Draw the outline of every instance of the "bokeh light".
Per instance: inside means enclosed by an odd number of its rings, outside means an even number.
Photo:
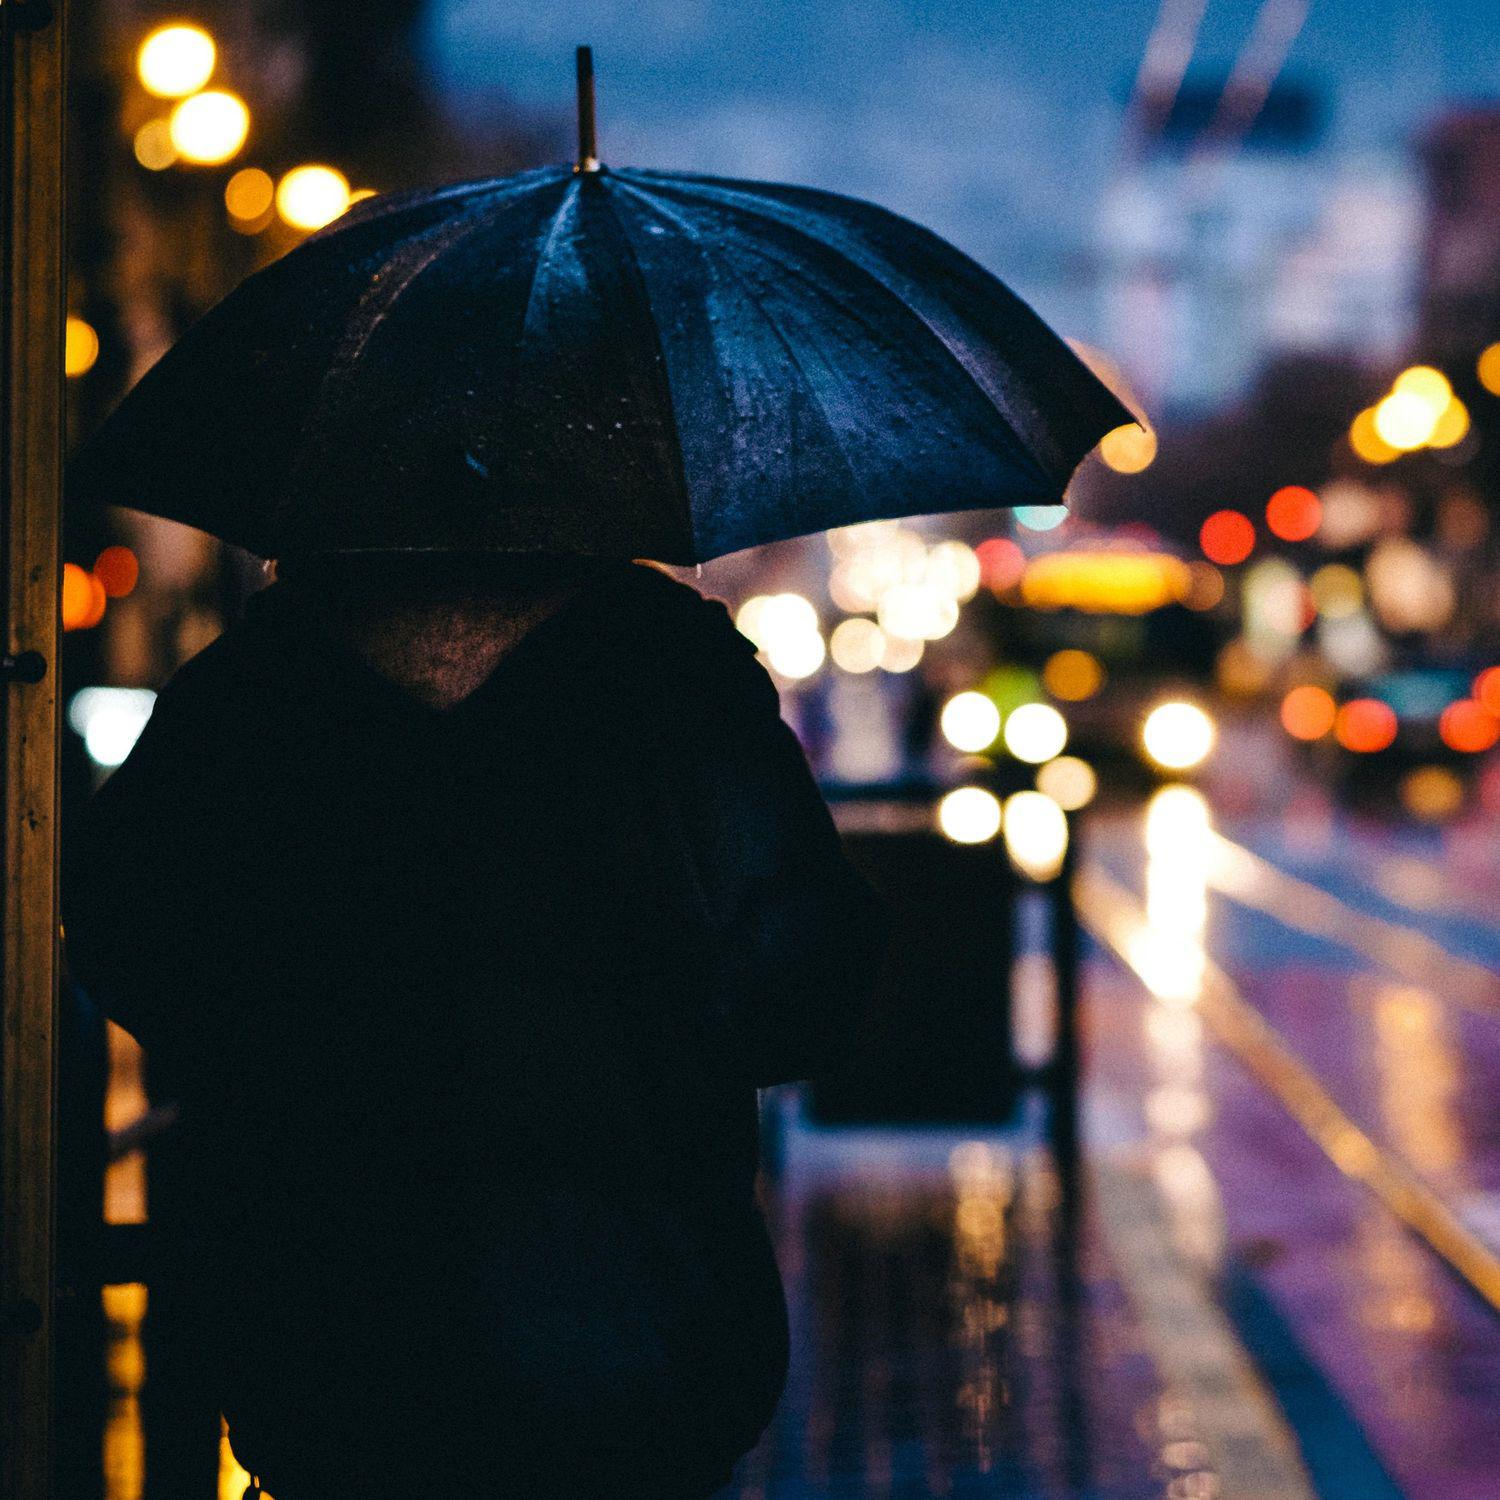
[[[64,346],[64,368],[67,378],[77,378],[89,372],[97,361],[100,347],[98,336],[93,326],[81,317],[70,315],[66,318]]]
[[[1134,421],[1116,428],[1107,433],[1099,444],[1099,456],[1108,467],[1122,474],[1134,474],[1144,471],[1155,459],[1158,449],[1158,441],[1154,432]]]
[[[1472,686],[1473,697],[1495,716],[1500,718],[1500,665],[1486,669],[1477,675]]]
[[[1283,697],[1280,713],[1282,725],[1290,736],[1301,741],[1312,742],[1324,737],[1333,729],[1337,715],[1337,705],[1332,695],[1324,688],[1311,684],[1303,684],[1293,688]]]
[[[1077,811],[1092,802],[1097,793],[1098,779],[1093,767],[1079,757],[1064,754],[1040,766],[1036,774],[1036,787],[1066,811]]]
[[[1375,432],[1386,445],[1399,451],[1410,451],[1425,445],[1432,435],[1441,412],[1434,409],[1428,401],[1414,392],[1395,390],[1379,402],[1374,410]]]
[[[89,756],[101,767],[112,768],[124,762],[151,716],[157,696],[148,689],[93,686],[80,689],[69,702],[67,716],[69,724],[83,739]]]
[[[1214,513],[1203,522],[1199,533],[1200,547],[1209,560],[1222,566],[1230,566],[1245,561],[1255,546],[1255,530],[1248,517],[1239,512],[1225,509]]]
[[[1067,519],[1068,512],[1066,506],[1059,504],[1052,505],[1028,505],[1015,507],[1014,514],[1017,523],[1026,529],[1037,532],[1045,532],[1055,529]]]
[[[171,143],[181,158],[194,164],[215,165],[228,161],[242,148],[248,133],[250,121],[248,108],[238,96],[226,90],[209,90],[186,97],[173,110],[169,123]]]
[[[1060,754],[1067,742],[1067,725],[1062,715],[1049,704],[1032,702],[1021,705],[1013,710],[1005,720],[1003,742],[1015,758],[1032,764],[1039,764]]]
[[[159,27],[150,33],[140,46],[137,56],[137,75],[146,91],[160,98],[180,98],[194,93],[203,87],[212,74],[216,63],[216,48],[212,37],[200,27],[183,23],[174,23]]]
[[[1327,564],[1315,571],[1309,581],[1309,590],[1315,607],[1320,615],[1330,619],[1346,618],[1356,614],[1362,609],[1364,601],[1364,586],[1360,575],[1352,568],[1344,564]]]
[[[275,194],[275,183],[268,173],[257,167],[246,167],[234,173],[226,184],[224,195],[226,208],[231,218],[239,225],[251,224],[266,219],[272,210]]]
[[[66,631],[92,628],[103,618],[106,604],[106,595],[102,584],[97,577],[76,564],[66,563],[63,569],[60,606],[62,628]]]
[[[1338,711],[1335,723],[1335,735],[1345,749],[1355,753],[1374,753],[1386,749],[1394,742],[1398,729],[1397,716],[1390,706],[1378,699],[1360,698],[1344,704]]]
[[[887,636],[880,663],[880,670],[893,674],[902,674],[913,670],[922,660],[926,644],[919,640],[909,640],[899,637]]]
[[[937,811],[938,825],[943,834],[956,843],[977,844],[992,840],[1000,830],[1002,821],[1002,806],[998,799],[985,788],[968,786],[956,789],[943,797]]]
[[[1476,368],[1477,377],[1485,390],[1494,395],[1500,395],[1500,342],[1489,344],[1479,355]]]
[[[940,717],[940,725],[944,738],[956,749],[969,753],[978,753],[990,748],[1000,731],[1002,715],[991,699],[978,691],[966,691],[956,695],[945,704]]]
[[[855,617],[842,621],[833,631],[829,640],[829,651],[836,665],[842,670],[855,674],[868,673],[880,666],[886,643],[885,635],[878,625],[867,619]]]
[[[1105,680],[1105,672],[1097,657],[1084,650],[1068,648],[1056,652],[1050,657],[1043,668],[1042,681],[1048,692],[1060,700],[1070,702],[1085,701],[1098,693]]]
[[[1294,542],[1306,540],[1317,532],[1321,519],[1322,506],[1316,494],[1305,487],[1292,485],[1279,488],[1269,499],[1266,510],[1267,525],[1272,534],[1285,541]]]
[[[1455,447],[1467,437],[1471,424],[1468,408],[1455,396],[1450,401],[1439,417],[1429,441],[1429,446],[1436,449],[1447,449]]]
[[[1020,580],[1025,570],[1026,561],[1024,551],[1010,538],[992,538],[983,542],[975,549],[984,586],[994,592],[1003,592],[1015,586]]]
[[[133,138],[133,152],[136,160],[145,169],[155,172],[163,171],[175,164],[178,159],[178,152],[172,140],[170,122],[164,118],[148,120],[138,128]]]
[[[308,164],[294,168],[283,176],[276,189],[275,200],[278,213],[289,226],[305,231],[316,230],[331,222],[348,209],[351,191],[347,178],[335,168],[320,164]]]
[[[1403,805],[1411,815],[1425,821],[1440,822],[1452,817],[1461,810],[1464,800],[1463,781],[1450,768],[1434,765],[1428,765],[1413,769],[1404,776],[1400,784],[1400,797]]]
[[[1186,607],[1197,612],[1204,612],[1216,608],[1224,598],[1226,588],[1224,576],[1220,570],[1210,563],[1198,561],[1189,564],[1189,581],[1187,591],[1182,601]]]
[[[1066,853],[1069,835],[1066,816],[1056,801],[1040,791],[1027,790],[1015,793],[1005,800],[1003,811],[1003,826],[1006,851],[1014,866],[1032,880],[1042,882],[1054,879],[1060,873]]]
[[[1446,706],[1439,719],[1439,735],[1445,745],[1458,753],[1475,754],[1490,750],[1500,739],[1500,720],[1480,702],[1472,699],[1464,699]]]
[[[135,588],[139,575],[139,565],[135,554],[128,546],[114,545],[102,550],[96,559],[93,570],[109,598],[127,597]]]
[[[1173,701],[1158,705],[1147,715],[1142,728],[1142,743],[1148,755],[1160,767],[1170,770],[1186,770],[1200,765],[1212,751],[1216,738],[1215,726],[1209,715],[1193,703]]]
[[[1392,384],[1392,392],[1410,395],[1423,402],[1436,414],[1440,414],[1454,396],[1451,383],[1441,371],[1432,366],[1418,365],[1404,370]]]
[[[1400,456],[1402,450],[1386,442],[1377,429],[1375,409],[1369,408],[1360,412],[1352,422],[1349,432],[1349,443],[1355,455],[1365,462],[1374,465],[1383,465],[1391,462]]]

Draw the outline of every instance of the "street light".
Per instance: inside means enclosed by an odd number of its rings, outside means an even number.
[[[241,149],[249,130],[249,111],[243,100],[227,90],[206,90],[184,99],[175,107],[170,118],[170,136],[172,145],[184,160],[201,165],[216,165],[228,161]]]
[[[181,98],[195,93],[204,86],[213,72],[216,61],[216,48],[212,37],[201,28],[190,24],[175,23],[160,27],[150,33],[140,47],[137,57],[137,72],[143,87],[150,93],[161,98]]]

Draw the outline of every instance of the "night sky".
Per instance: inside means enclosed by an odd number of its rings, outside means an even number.
[[[434,0],[428,35],[434,75],[460,108],[498,87],[532,112],[571,108],[571,47],[582,40],[594,45],[599,73],[602,153],[606,161],[805,182],[870,197],[933,226],[1010,281],[1046,313],[1067,316],[1069,265],[1088,237],[1095,203],[1119,146],[1121,111],[1158,9],[1156,0],[1118,0],[1094,5],[1018,0],[860,0],[850,4],[761,0],[577,0],[569,6],[526,5],[513,0]],[[1328,146],[1400,151],[1445,102],[1482,100],[1500,95],[1500,7],[1482,0],[1451,0],[1426,8],[1401,0],[1314,0],[1282,75],[1325,89],[1331,119]],[[1228,67],[1250,30],[1258,0],[1210,0],[1193,62],[1208,71]]]

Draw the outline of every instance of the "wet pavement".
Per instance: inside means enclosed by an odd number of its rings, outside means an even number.
[[[782,1091],[768,1111],[781,1165],[764,1187],[788,1290],[794,1342],[790,1382],[776,1421],[718,1500],[809,1500],[813,1497],[1041,1497],[1056,1500],[1496,1500],[1500,1491],[1500,1160],[1500,846],[1482,821],[1432,829],[1341,815],[1315,792],[1294,789],[1283,807],[1222,814],[1190,788],[1089,819],[1078,889],[1085,932],[1084,1194],[1071,1205],[1046,1146],[1039,1100],[1009,1128],[913,1130],[815,1126],[796,1091]],[[1032,942],[1016,966],[1016,1009],[1025,1052],[1037,1053],[1047,1028],[1049,963]],[[138,1500],[139,1424],[116,1426],[108,1452],[112,1500]],[[121,1414],[134,1404],[130,1327],[111,1355]],[[105,1295],[115,1321],[139,1324],[143,1301],[118,1287]],[[226,1459],[219,1494],[239,1500],[245,1476]]]
[[[1347,817],[1310,792],[1281,811],[1221,820],[1199,793],[1185,787],[1092,821],[1079,888],[1083,924],[1094,940],[1086,967],[1086,1195],[1073,1246],[1062,1232],[1056,1177],[1034,1126],[987,1133],[837,1131],[808,1126],[785,1101],[787,1164],[772,1196],[796,1334],[792,1381],[779,1418],[724,1500],[806,1496],[1325,1497],[1329,1500],[1496,1500],[1500,1478],[1500,1123],[1493,1105],[1500,1074],[1500,851],[1481,821],[1439,830]],[[1046,985],[1045,964],[1029,956],[1017,983]]]

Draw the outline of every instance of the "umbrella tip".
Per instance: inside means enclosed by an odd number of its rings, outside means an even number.
[[[595,90],[592,51],[591,46],[578,46],[576,50],[577,105],[578,119],[578,154],[575,171],[586,173],[596,172],[601,168],[597,155],[595,115]]]

